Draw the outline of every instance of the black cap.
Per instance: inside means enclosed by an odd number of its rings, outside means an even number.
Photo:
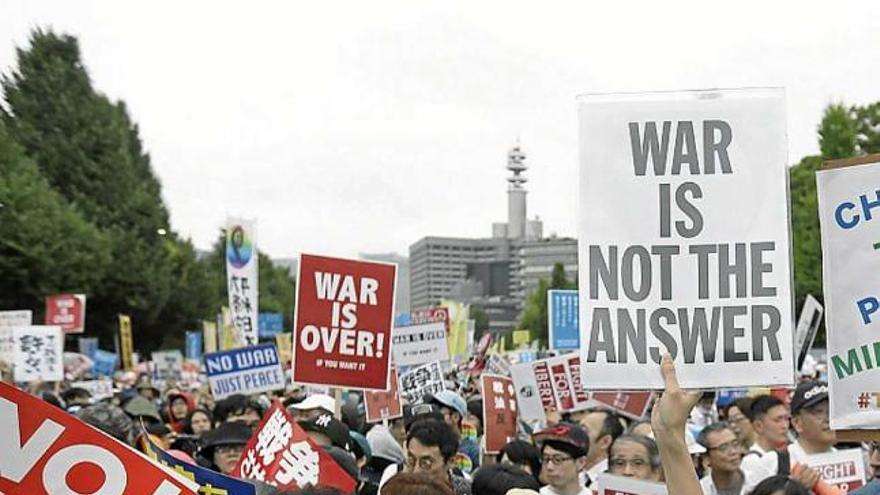
[[[323,414],[312,420],[298,422],[299,426],[305,431],[317,432],[326,435],[334,446],[338,447],[344,450],[349,450],[350,435],[349,434],[349,428],[340,421],[334,418],[330,413]]]
[[[826,382],[820,381],[812,381],[798,385],[791,402],[791,411],[792,415],[798,414],[801,409],[808,408],[828,399],[828,387]]]
[[[207,459],[211,459],[215,448],[222,445],[246,445],[252,434],[252,430],[245,423],[237,421],[223,423],[215,429],[207,432],[203,435],[204,445],[199,453]]]

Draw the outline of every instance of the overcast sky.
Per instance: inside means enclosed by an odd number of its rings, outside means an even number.
[[[140,127],[171,212],[172,227],[204,249],[212,243],[227,214],[257,218],[259,247],[274,257],[292,257],[302,251],[354,257],[359,252],[395,251],[407,255],[409,245],[425,235],[490,236],[491,222],[506,220],[506,151],[519,138],[528,156],[528,217],[541,216],[547,233],[575,236],[577,193],[577,93],[752,86],[784,86],[787,94],[790,163],[817,151],[816,126],[827,103],[861,104],[880,100],[880,2],[670,2],[366,2],[20,1],[0,0],[0,67],[5,73],[15,62],[14,47],[25,45],[30,28],[46,26],[77,36],[95,88],[126,103]]]

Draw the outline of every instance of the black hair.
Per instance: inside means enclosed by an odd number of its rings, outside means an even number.
[[[482,398],[477,397],[472,399],[467,402],[467,410],[470,414],[479,418],[482,424],[483,418],[483,405]]]
[[[216,403],[213,412],[213,417],[217,423],[222,423],[226,421],[228,417],[239,414],[243,414],[247,409],[251,409],[257,412],[262,417],[264,410],[262,405],[258,402],[250,399],[246,396],[241,394],[235,394],[221,400]]]
[[[710,434],[719,432],[724,430],[728,430],[732,431],[727,423],[721,422],[717,422],[706,426],[701,430],[696,439],[697,442],[708,450],[710,446],[708,442],[708,437]]]
[[[459,444],[459,438],[448,424],[441,420],[431,418],[416,420],[411,426],[408,432],[406,440],[407,445],[414,439],[418,440],[421,444],[427,447],[438,447],[444,460],[448,462],[457,452]]]
[[[516,488],[529,489],[538,491],[540,486],[536,479],[519,467],[508,464],[493,464],[480,467],[473,476],[472,485],[472,492],[481,495],[505,495],[508,490]]]
[[[791,478],[785,475],[776,475],[765,479],[761,482],[751,491],[749,495],[771,495],[782,489],[783,495],[810,495],[811,491],[806,488],[798,482]]]
[[[624,428],[618,415],[608,410],[602,409],[598,409],[591,412],[601,412],[605,414],[601,429],[596,437],[597,440],[607,435],[611,437],[612,441],[621,436],[624,432]]]
[[[644,447],[648,455],[649,462],[654,470],[659,469],[661,465],[661,461],[658,447],[654,439],[643,435],[623,434],[613,440],[608,449],[608,453],[609,463],[611,460],[611,453],[615,445],[620,442],[626,441],[638,444]]]
[[[747,415],[751,421],[755,421],[764,417],[772,408],[785,405],[783,401],[775,396],[767,395],[762,395],[755,398],[752,402],[749,411]]]
[[[534,477],[540,476],[541,468],[541,454],[537,447],[527,441],[521,440],[515,440],[506,444],[499,452],[496,458],[496,462],[501,463],[501,460],[506,456],[509,461],[518,465],[528,465]]]
[[[183,432],[189,434],[194,434],[192,427],[192,419],[195,414],[201,413],[206,415],[211,426],[213,429],[214,421],[211,412],[206,409],[202,408],[195,408],[187,413],[183,423]]]

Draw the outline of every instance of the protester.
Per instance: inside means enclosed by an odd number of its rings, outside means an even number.
[[[483,466],[477,470],[473,478],[472,489],[473,493],[479,495],[503,495],[507,494],[509,490],[519,488],[524,489],[539,490],[540,485],[531,474],[511,464],[495,464]]]
[[[149,376],[150,375],[141,375],[138,379],[135,389],[139,395],[152,402],[156,401],[161,396],[161,392],[153,384]]]
[[[811,495],[810,490],[788,476],[782,475],[777,475],[766,479],[760,483],[751,491],[749,495]]]
[[[745,473],[740,469],[742,458],[742,444],[728,424],[719,422],[706,426],[700,433],[697,440],[707,451],[705,458],[709,473],[700,481],[705,495],[714,495],[718,494],[731,495],[744,494],[751,490],[755,483],[747,478]]]
[[[204,447],[199,451],[200,463],[222,474],[231,474],[252,434],[252,430],[244,422],[224,422],[215,429],[205,434],[204,439]]]
[[[265,410],[265,408],[258,402],[240,394],[235,394],[216,402],[213,412],[215,423],[218,427],[221,423],[239,421],[244,423],[251,427],[256,426],[260,421]]]
[[[724,411],[725,419],[733,432],[737,435],[737,437],[744,449],[748,450],[755,441],[756,435],[748,416],[747,413],[750,409],[752,403],[751,399],[743,397],[737,399],[732,403],[726,407]]]
[[[719,418],[719,414],[715,406],[715,392],[704,392],[696,406],[692,411],[690,417],[690,423],[694,426],[697,431],[708,425],[718,422]]]
[[[461,476],[452,472],[452,461],[458,449],[458,438],[454,431],[447,423],[431,419],[422,419],[414,422],[408,432],[406,445],[407,449],[406,463],[408,472],[429,474],[439,481],[451,485],[456,495],[469,495],[471,491],[471,485],[469,481]]]
[[[749,448],[748,456],[753,455],[762,456],[785,446],[788,440],[787,436],[790,418],[789,411],[783,401],[776,397],[768,395],[764,395],[755,398],[752,403],[749,416],[755,432],[755,442]]]
[[[213,429],[213,419],[210,412],[204,409],[198,408],[189,412],[184,422],[183,432],[189,434],[200,436]]]
[[[371,458],[361,471],[361,477],[365,482],[359,495],[374,495],[378,493],[383,476],[388,478],[400,470],[401,466],[404,462],[404,453],[401,447],[385,426],[376,424],[366,435],[372,454]]]
[[[78,387],[72,387],[62,393],[61,398],[65,405],[67,411],[74,414],[82,408],[91,404],[92,402],[92,395],[88,390]]]
[[[590,438],[590,446],[586,461],[587,462],[585,471],[587,486],[591,486],[595,482],[598,475],[608,469],[608,463],[609,449],[616,438],[623,434],[624,428],[620,421],[618,416],[609,411],[598,409],[571,415],[587,432]]]
[[[77,417],[86,423],[127,445],[133,445],[135,436],[135,427],[133,422],[129,416],[119,407],[105,403],[98,403],[80,409],[77,413]]]
[[[173,392],[168,394],[167,399],[167,407],[165,413],[169,427],[176,433],[182,433],[185,426],[185,421],[191,411],[195,409],[195,403],[190,395],[182,392]]]
[[[659,481],[661,474],[661,463],[658,449],[654,440],[646,436],[625,434],[616,438],[611,444],[608,450],[608,472],[620,476],[652,481]]]
[[[137,425],[141,421],[148,425],[156,424],[160,424],[162,421],[158,408],[155,403],[141,395],[137,395],[124,404],[123,409],[133,420]]]
[[[314,442],[323,447],[335,446],[345,450],[349,450],[351,439],[349,429],[340,421],[336,419],[330,414],[325,412],[321,415],[312,419],[298,421],[299,426],[303,429]]]
[[[426,402],[437,407],[446,422],[459,437],[459,446],[458,453],[465,457],[464,462],[459,462],[458,467],[468,473],[479,467],[480,459],[480,453],[479,444],[476,439],[470,436],[463,436],[462,423],[468,413],[466,401],[457,393],[447,389],[427,398]]]
[[[880,442],[872,441],[869,445],[869,457],[870,473],[874,478],[864,486],[850,493],[850,495],[880,495]]]
[[[562,422],[553,427],[540,431],[534,435],[535,441],[541,446],[542,462],[542,479],[549,484],[540,490],[541,495],[589,495],[589,491],[581,481],[580,473],[584,472],[586,468],[586,457],[589,450],[589,436],[584,429],[577,425]]]
[[[289,405],[288,409],[297,421],[307,421],[315,419],[324,414],[328,414],[333,415],[335,411],[335,399],[325,394],[315,394],[307,396],[303,401]]]
[[[427,473],[419,472],[408,472],[397,474],[388,481],[382,489],[380,495],[457,495],[457,493],[446,483]]]
[[[541,452],[531,443],[521,440],[515,440],[508,443],[502,448],[497,456],[496,462],[510,464],[516,466],[530,474],[537,480],[541,471]]]

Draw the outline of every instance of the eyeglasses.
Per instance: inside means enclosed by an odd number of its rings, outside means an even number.
[[[708,451],[716,450],[724,452],[728,452],[736,450],[741,450],[742,446],[738,440],[733,440],[717,446],[707,448]]]
[[[647,460],[639,458],[632,459],[614,458],[609,460],[609,467],[613,468],[622,469],[629,465],[637,469],[643,468],[650,464]]]
[[[221,455],[239,455],[244,451],[244,446],[240,445],[223,445],[216,447],[215,452]]]
[[[729,417],[727,423],[730,424],[734,424],[739,423],[745,421],[749,420],[748,419],[745,415],[741,415],[739,416],[733,416]]]
[[[542,456],[542,460],[544,464],[552,464],[558,466],[570,460],[573,460],[573,457],[569,456],[561,455],[550,455],[548,456]]]
[[[411,469],[415,468],[417,465],[419,469],[426,471],[432,470],[434,466],[437,461],[432,457],[408,457],[406,461],[407,466]]]

